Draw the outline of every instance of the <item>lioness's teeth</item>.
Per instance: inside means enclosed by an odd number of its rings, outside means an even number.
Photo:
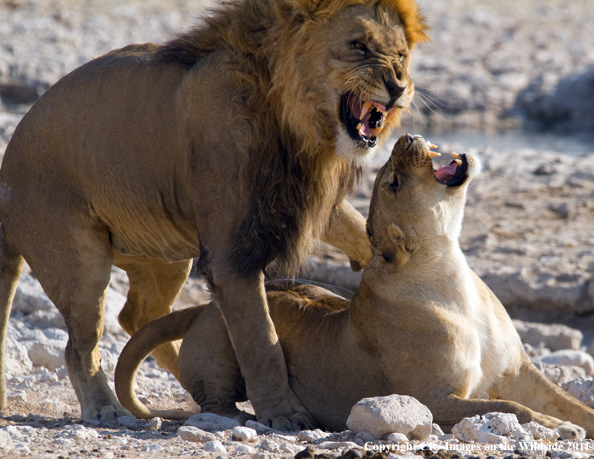
[[[370,102],[364,102],[361,111],[360,118],[361,120],[364,119],[365,115],[370,111],[373,106]]]
[[[454,152],[452,152],[452,156],[453,155],[455,159],[461,159],[460,155]]]
[[[461,159],[456,159],[454,160],[458,165],[462,166],[463,163]]]
[[[435,145],[429,141],[427,141],[427,146],[430,148],[437,148],[439,147]]]
[[[360,131],[362,126],[361,122],[360,124],[359,122],[356,127],[357,130]]]
[[[429,155],[432,159],[433,158],[441,156],[441,154],[437,152],[431,151],[429,151]]]

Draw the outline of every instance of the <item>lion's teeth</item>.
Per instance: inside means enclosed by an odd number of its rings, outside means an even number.
[[[452,156],[453,155],[455,159],[461,159],[460,155],[454,152],[452,152]]]
[[[370,130],[372,136],[376,137],[383,129],[383,127],[381,126],[377,128],[375,128]]]
[[[454,160],[458,165],[462,166],[463,163],[461,159],[456,159]]]
[[[359,122],[356,127],[357,130],[360,131],[362,126],[361,122],[360,124]]]
[[[364,102],[361,111],[360,118],[361,120],[364,119],[365,115],[370,111],[373,106],[373,104],[369,102]]]
[[[439,147],[429,141],[427,141],[427,144],[428,148],[437,148]]]
[[[441,156],[441,154],[437,152],[431,151],[429,151],[429,155],[432,159],[433,158]]]

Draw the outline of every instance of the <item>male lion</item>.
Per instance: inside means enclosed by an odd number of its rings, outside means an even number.
[[[267,294],[272,318],[284,352],[292,389],[320,427],[335,430],[343,430],[352,406],[362,398],[396,393],[413,396],[429,407],[437,423],[448,429],[465,417],[494,411],[515,413],[523,424],[532,420],[560,431],[564,437],[583,439],[582,428],[561,420],[584,426],[591,437],[594,433],[594,411],[544,378],[528,359],[512,323],[503,306],[489,289],[470,269],[458,244],[468,183],[479,170],[478,161],[467,154],[434,172],[430,152],[423,138],[405,135],[398,140],[391,157],[376,178],[367,227],[373,247],[373,257],[364,271],[362,282],[350,302],[319,287],[307,286],[274,286]],[[219,308],[213,303],[178,311],[149,323],[134,335],[121,353],[115,374],[116,391],[122,404],[138,417],[166,416],[185,417],[187,412],[148,410],[135,396],[132,385],[136,370],[144,358],[157,346],[170,340],[183,338],[179,356],[180,380],[203,410],[244,420],[247,416],[236,408],[235,402],[246,397],[243,381]],[[471,399],[485,392],[492,400]]]
[[[97,344],[102,333],[106,293],[112,263],[126,271],[131,282],[127,302],[118,319],[130,335],[147,322],[170,311],[196,257],[224,317],[258,420],[284,430],[313,425],[289,387],[283,354],[268,311],[264,287],[264,269],[272,262],[290,271],[309,253],[314,238],[321,238],[343,250],[355,262],[363,267],[372,256],[361,216],[342,199],[352,187],[359,169],[376,145],[398,123],[401,109],[406,109],[415,92],[407,70],[413,45],[426,39],[425,26],[413,0],[240,0],[226,2],[197,28],[163,46],[150,44],[129,46],[93,60],[62,79],[43,96],[22,120],[9,143],[0,174],[0,278],[1,342],[4,347],[10,307],[24,258],[64,317],[69,333],[65,364],[81,406],[82,418],[105,420],[127,413],[112,393],[102,372]],[[160,365],[177,374],[177,347],[172,343],[153,352]],[[3,347],[0,363],[0,407],[6,406]]]

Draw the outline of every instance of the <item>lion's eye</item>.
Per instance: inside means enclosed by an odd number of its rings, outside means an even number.
[[[354,41],[353,43],[353,47],[358,50],[363,52],[367,55],[369,52],[369,50],[367,46],[363,43],[358,41]]]
[[[399,182],[397,177],[394,177],[394,179],[390,186],[391,189],[395,192],[397,192],[399,188]]]
[[[403,60],[407,58],[407,55],[404,53],[399,53],[399,56],[400,60]]]

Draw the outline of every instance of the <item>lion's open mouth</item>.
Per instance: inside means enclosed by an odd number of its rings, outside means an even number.
[[[383,129],[387,115],[390,111],[383,105],[375,102],[363,101],[352,93],[348,92],[341,97],[340,115],[347,132],[352,139],[360,143],[362,147],[372,148],[376,146],[377,142],[377,137]]]
[[[450,164],[439,168],[435,172],[435,178],[441,183],[448,186],[459,186],[463,184],[467,178],[468,166],[468,161],[465,154],[460,155],[454,154],[455,158]]]

